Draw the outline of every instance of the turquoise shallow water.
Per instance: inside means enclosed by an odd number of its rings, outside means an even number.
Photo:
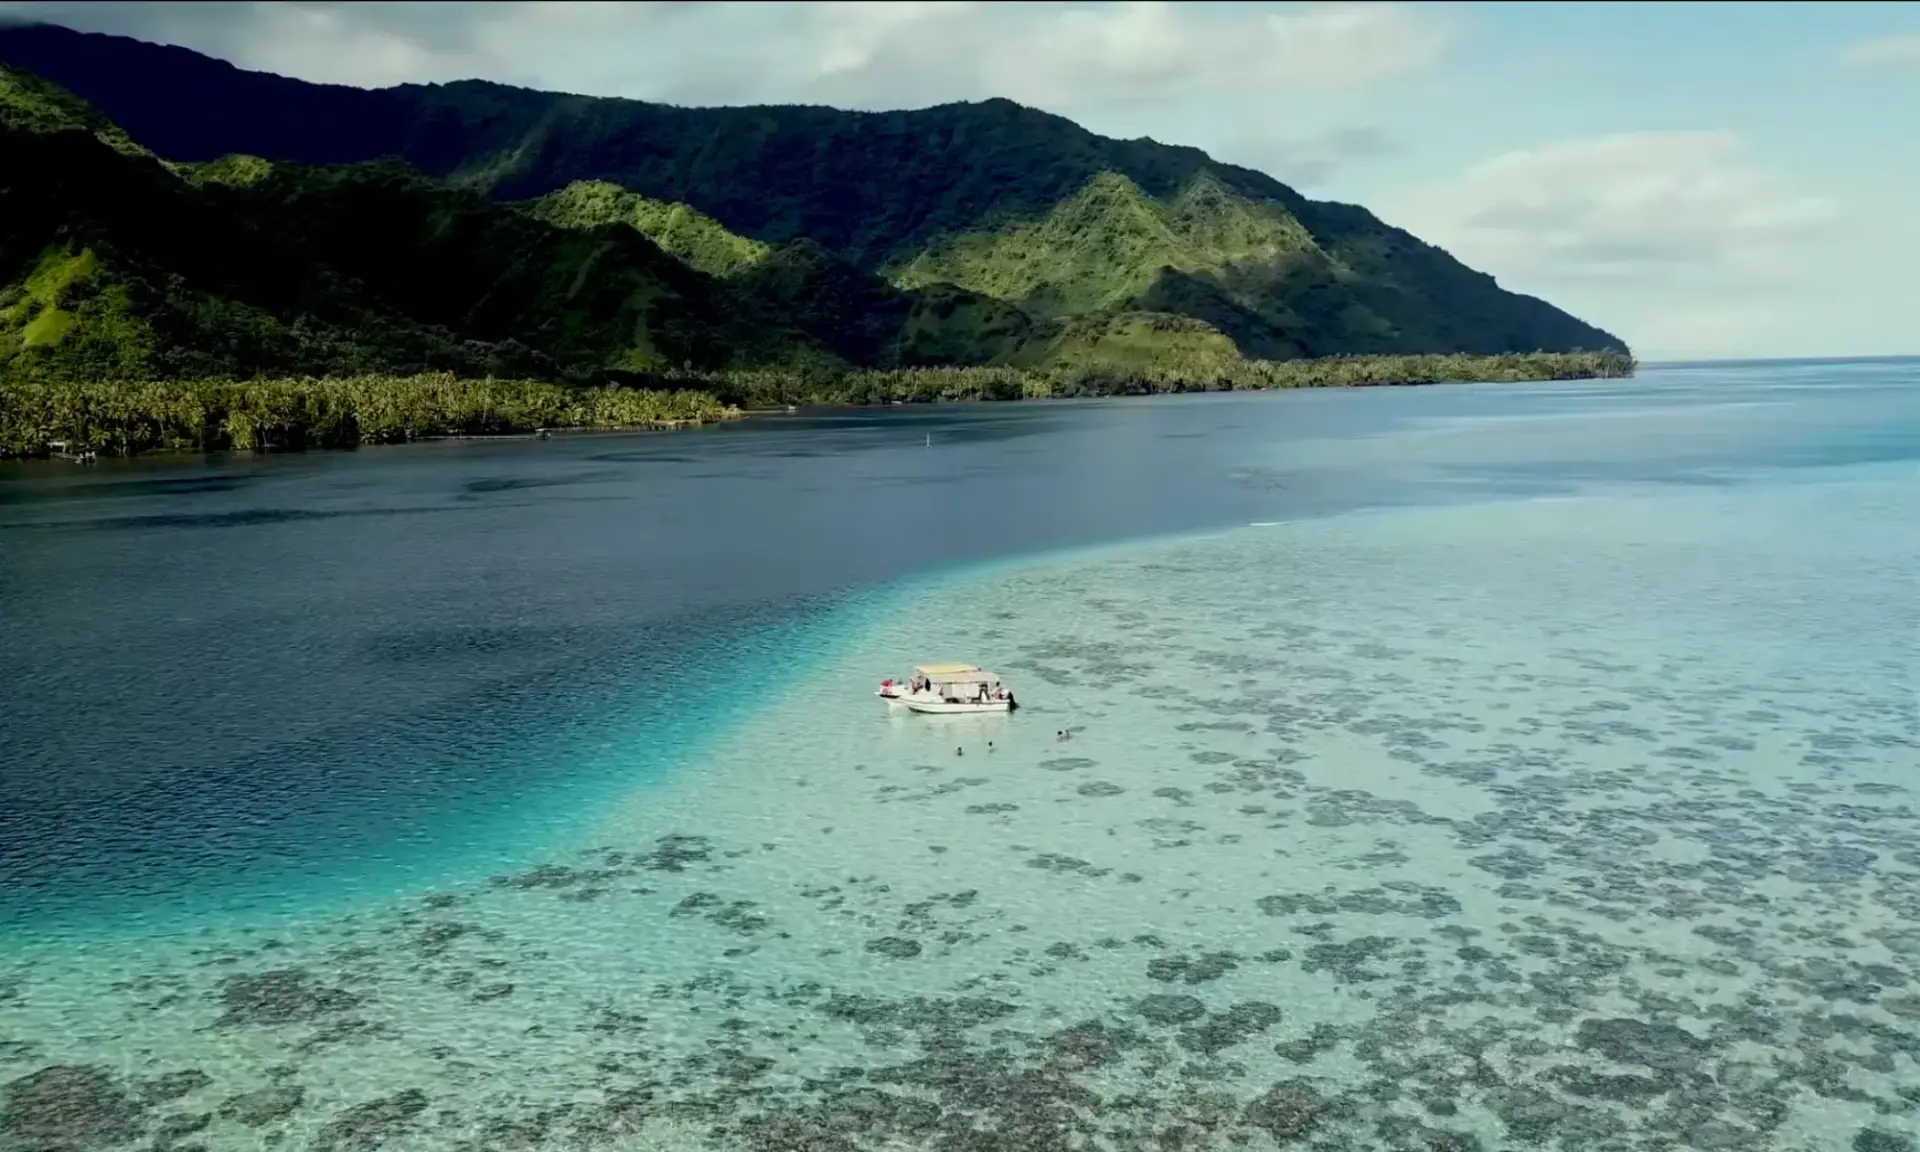
[[[733,723],[639,758],[648,729],[615,734],[604,755],[635,757],[634,782],[508,827],[495,868],[438,870],[340,905],[296,902],[277,917],[157,915],[135,930],[14,933],[0,963],[0,1124],[16,1147],[621,1148],[1901,1148],[1920,1136],[1920,676],[1920,482],[1909,425],[1890,417],[1819,460],[1794,462],[1790,446],[1817,438],[1819,410],[1797,408],[1793,427],[1744,426],[1745,457],[1715,443],[1730,416],[1662,411],[1657,426],[1616,408],[1588,416],[1436,415],[1393,435],[1254,445],[1234,464],[1257,483],[1319,483],[1315,454],[1382,458],[1451,497],[991,561],[872,586],[810,616],[787,677],[751,665]],[[922,657],[977,658],[1007,676],[1027,706],[1011,718],[890,716],[870,695],[872,680]],[[1594,445],[1672,433],[1676,441],[1633,468]],[[1530,469],[1563,461],[1552,495],[1528,495]],[[1502,471],[1512,486],[1459,498],[1476,471]],[[617,780],[618,760],[579,779]]]
[[[567,715],[540,718],[530,738],[503,740],[498,719],[476,734],[445,720],[406,736],[408,744],[433,743],[427,768],[395,761],[391,750],[376,740],[338,752],[377,783],[315,820],[297,800],[312,782],[274,777],[326,768],[294,755],[277,764],[248,763],[265,778],[225,785],[242,789],[285,789],[294,799],[281,811],[249,822],[299,821],[292,833],[334,834],[350,848],[317,858],[303,852],[260,853],[256,841],[209,853],[232,857],[212,883],[185,885],[158,860],[152,875],[144,874],[139,860],[109,859],[96,862],[108,885],[42,897],[0,940],[0,947],[89,948],[108,938],[140,942],[225,926],[260,932],[277,923],[300,923],[319,912],[371,907],[473,874],[476,869],[538,866],[557,844],[576,843],[599,809],[664,774],[697,766],[707,748],[753,707],[750,699],[711,691],[744,666],[795,679],[844,652],[858,635],[866,598],[849,594],[717,622],[699,621],[663,653],[658,642],[606,653],[592,686],[566,685]],[[410,810],[411,794],[438,785],[447,790],[426,814]],[[224,815],[216,799],[195,814],[216,828]],[[391,797],[378,785],[390,774],[404,778]]]

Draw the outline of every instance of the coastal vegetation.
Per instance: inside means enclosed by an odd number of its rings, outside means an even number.
[[[1182,392],[1376,386],[1613,377],[1631,374],[1635,365],[1627,354],[1586,354],[1543,353],[1501,356],[1341,357],[1285,362],[1238,361],[1206,374],[1141,367],[1088,366],[1037,371],[1006,367],[945,367],[805,373],[754,371],[702,373],[679,371],[634,376],[642,386],[571,387],[531,380],[467,379],[449,374],[84,383],[0,382],[0,456],[40,456],[51,452],[132,455],[140,452],[337,448],[458,435],[499,435],[541,430],[687,427],[740,417],[744,410],[784,406],[1027,400]]]
[[[683,389],[668,391],[610,387],[570,388],[538,381],[461,378],[442,373],[404,377],[288,378],[93,383],[10,382],[0,387],[0,456],[38,456],[52,451],[128,455],[142,452],[338,448],[455,435],[494,435],[547,429],[684,427],[730,418],[740,414],[705,392]]]
[[[1618,352],[1509,354],[1489,357],[1460,354],[1425,356],[1345,356],[1281,362],[1237,360],[1202,371],[1146,365],[1122,366],[1106,363],[1032,370],[1007,367],[927,367],[882,371],[866,370],[813,376],[776,372],[733,372],[694,377],[673,375],[647,381],[652,387],[699,386],[728,404],[750,410],[789,405],[847,405],[1036,400],[1205,392],[1394,386],[1480,382],[1488,383],[1625,377],[1637,367],[1630,355]]]

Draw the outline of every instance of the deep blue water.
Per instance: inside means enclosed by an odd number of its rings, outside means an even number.
[[[883,410],[767,418],[691,433],[434,444],[306,456],[5,466],[0,477],[0,921],[97,906],[158,906],[188,898],[330,889],[508,856],[539,829],[652,772],[698,769],[698,749],[757,684],[804,670],[837,642],[870,590],[902,577],[973,562],[1194,529],[1412,503],[1485,501],[1619,483],[1728,484],[1780,470],[1920,460],[1920,360],[1668,366],[1629,381],[1229,395]]]

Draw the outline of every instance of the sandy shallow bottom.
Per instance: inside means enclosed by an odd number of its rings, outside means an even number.
[[[298,925],[199,927],[191,935],[15,946],[0,958],[0,1149],[931,1148],[964,1152],[1216,1148],[1914,1148],[1920,1131],[1920,737],[1909,631],[1917,544],[1885,529],[1920,519],[1913,485],[1873,476],[1844,483],[1657,493],[1351,517],[1116,550],[924,583],[893,592],[851,655],[775,700],[711,756],[650,787],[549,863]],[[870,684],[920,657],[988,661],[1029,705],[1009,719],[889,716]]]

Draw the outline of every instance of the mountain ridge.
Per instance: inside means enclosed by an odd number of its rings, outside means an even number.
[[[1201,321],[1228,334],[1243,355],[1277,358],[1348,353],[1502,352],[1612,348],[1626,351],[1625,342],[1534,298],[1517,294],[1357,206],[1311,200],[1260,172],[1214,161],[1198,148],[1099,137],[1064,118],[999,99],[902,112],[853,113],[802,104],[700,109],[613,98],[547,93],[480,80],[372,89],[319,85],[245,70],[191,51],[41,25],[0,29],[0,57],[72,89],[143,145],[172,161],[205,162],[236,151],[307,163],[363,162],[394,154],[432,177],[508,202],[537,200],[582,181],[604,181],[649,200],[683,204],[753,245],[811,241],[853,267],[904,287],[928,288],[939,276],[900,281],[897,272],[955,245],[997,251],[1103,177],[1125,177],[1149,200],[1165,204],[1198,178],[1211,181],[1241,216],[1269,211],[1290,216],[1320,255],[1290,269],[1262,260],[1219,260],[1197,267],[1110,264],[1107,270],[1146,289],[1101,304],[1108,310],[1163,311]],[[985,285],[975,267],[956,276],[964,290]]]
[[[722,248],[746,243],[687,209],[617,193],[584,213],[565,190],[546,201],[501,205],[388,160],[327,168],[235,155],[200,163],[166,162],[132,143],[89,107],[37,79],[0,65],[0,146],[31,178],[0,181],[0,308],[0,366],[11,379],[132,380],[443,371],[595,379],[642,373],[773,369],[805,375],[868,367],[999,363],[1033,368],[1090,355],[1177,369],[1195,340],[1172,340],[1144,357],[1127,336],[1180,329],[1128,319],[1037,327],[1013,306],[947,284],[899,290],[810,241],[757,248],[729,282],[659,247],[648,234],[692,221]],[[1217,368],[1219,335],[1214,344],[1191,368]]]

